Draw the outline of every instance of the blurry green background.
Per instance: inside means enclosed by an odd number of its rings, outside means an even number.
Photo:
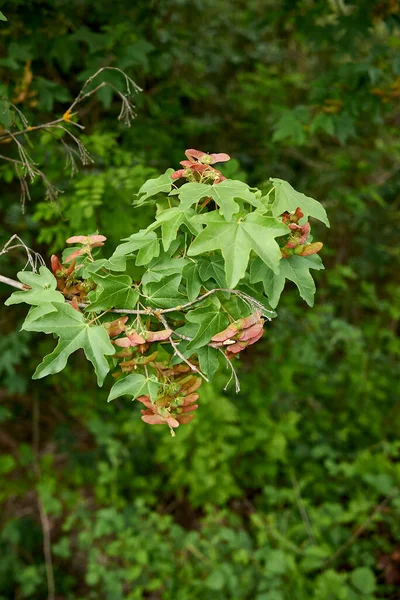
[[[32,200],[21,214],[19,183],[10,164],[0,162],[0,242],[16,233],[45,257],[62,249],[67,236],[99,229],[113,244],[151,221],[152,211],[131,208],[133,195],[147,178],[179,163],[186,147],[231,154],[227,174],[259,186],[270,176],[286,178],[294,187],[324,202],[331,221],[331,230],[314,225],[315,238],[325,243],[321,254],[327,269],[317,274],[317,301],[311,310],[289,286],[263,340],[240,358],[241,394],[222,391],[227,375],[223,372],[212,385],[204,386],[195,420],[171,437],[167,428],[148,427],[140,419],[138,406],[127,400],[106,404],[107,388],[97,389],[93,372],[78,353],[63,373],[37,382],[30,379],[36,364],[55,341],[18,331],[25,309],[0,307],[0,600],[47,599],[46,563],[43,550],[43,523],[49,527],[57,600],[209,600],[367,600],[400,598],[400,444],[399,327],[400,305],[399,259],[400,173],[400,6],[397,0],[133,0],[13,0],[0,6],[9,21],[0,23],[0,94],[12,99],[33,125],[62,114],[87,77],[103,65],[123,68],[144,91],[136,97],[137,117],[129,130],[117,121],[119,102],[106,88],[80,110],[84,141],[96,162],[70,178],[62,145],[46,132],[30,135],[30,151],[50,179],[65,192],[58,203],[46,202],[40,181],[31,187]],[[0,258],[0,273],[13,277],[25,264],[21,251]],[[0,154],[17,157],[13,145],[2,143]],[[107,79],[123,90],[123,78],[111,71]],[[2,301],[12,291],[2,285]]]

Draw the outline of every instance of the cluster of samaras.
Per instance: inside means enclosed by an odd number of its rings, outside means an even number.
[[[261,338],[264,332],[263,327],[264,321],[261,317],[261,312],[257,311],[246,318],[241,318],[233,322],[223,331],[213,336],[210,345],[217,348],[225,348],[225,353],[228,358],[232,358],[248,346],[253,344]]]
[[[142,412],[142,420],[150,424],[168,424],[170,428],[175,428],[192,420],[194,412],[197,408],[198,395],[196,391],[200,386],[202,382],[201,378],[193,374],[189,366],[185,364],[171,365],[161,362],[157,362],[158,351],[147,353],[152,342],[167,342],[173,333],[172,329],[153,331],[142,328],[140,332],[127,325],[128,315],[104,324],[113,344],[123,349],[112,356],[120,360],[117,371],[113,373],[113,378],[118,378],[125,374],[134,372],[141,368],[149,366],[156,371],[162,390],[153,402],[148,395],[143,395],[136,398],[146,407]],[[215,348],[224,349],[227,357],[231,358],[238,355],[243,349],[259,340],[263,334],[263,320],[260,312],[257,311],[249,316],[233,322],[223,331],[213,336],[209,345]],[[196,363],[195,357],[190,357],[191,363]]]

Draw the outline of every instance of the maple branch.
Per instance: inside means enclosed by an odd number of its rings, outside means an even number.
[[[17,234],[14,234],[4,245],[0,252],[0,256],[9,252],[15,249],[22,248],[25,252],[27,256],[27,262],[24,269],[29,265],[34,273],[35,271],[36,273],[38,264],[45,267],[45,262],[41,255],[30,248],[29,248]],[[19,287],[20,283],[17,281],[7,278],[6,279],[8,280],[7,283],[15,287]],[[18,243],[11,245],[14,241],[15,239]],[[6,283],[6,281],[2,282]]]
[[[226,384],[224,388],[224,391],[226,391],[232,379],[233,378],[235,382],[235,389],[236,393],[240,393],[240,383],[235,369],[231,360],[230,359],[221,348],[218,348],[219,352],[223,355],[225,359],[227,364],[227,368],[231,368],[231,376]]]
[[[0,282],[21,290],[25,290],[27,289],[24,284],[21,283],[17,281],[4,276],[0,274]]]
[[[209,379],[192,363],[187,359],[185,357],[180,351],[177,345],[173,339],[172,340],[172,333],[169,339],[171,345],[174,350],[175,354],[188,365],[191,370],[198,373],[206,382],[209,382]],[[161,313],[158,317],[165,329],[170,329],[168,324],[165,318]]]
[[[137,84],[120,69],[116,67],[102,67],[87,79],[78,95],[62,116],[54,120],[34,126],[30,126],[21,111],[10,102],[9,103],[16,111],[23,125],[24,129],[17,131],[6,130],[0,134],[0,142],[12,141],[17,145],[20,161],[0,154],[0,159],[15,164],[21,187],[21,204],[23,210],[26,198],[30,199],[29,186],[25,177],[29,176],[31,183],[40,175],[46,187],[46,197],[56,200],[60,192],[52,185],[43,172],[39,170],[21,143],[17,138],[38,130],[46,130],[51,132],[55,129],[61,129],[72,138],[78,149],[82,164],[86,165],[93,161],[82,142],[65,127],[66,122],[82,130],[83,126],[71,120],[76,113],[72,112],[85,100],[104,87],[110,87],[119,97],[121,101],[121,110],[117,120],[122,120],[126,126],[130,126],[131,121],[136,115],[134,106],[129,99],[134,92],[142,91]],[[110,82],[104,81],[91,90],[86,92],[89,85],[105,70],[111,70],[120,73],[125,79],[126,93],[123,93]],[[22,174],[18,171],[18,166],[23,166]],[[67,157],[71,158],[71,154],[67,149]],[[66,148],[66,143],[62,142],[63,147]]]

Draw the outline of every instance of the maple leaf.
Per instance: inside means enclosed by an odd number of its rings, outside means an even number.
[[[234,288],[240,280],[244,277],[248,263],[251,251],[255,252],[274,272],[278,272],[281,255],[280,249],[274,238],[285,235],[290,231],[286,225],[272,217],[266,217],[256,213],[248,214],[245,218],[227,222],[217,213],[210,213],[202,217],[207,224],[189,248],[188,255],[193,256],[220,249],[225,262],[225,269],[227,284],[230,288]]]
[[[274,217],[276,217],[287,211],[295,212],[299,206],[305,218],[309,216],[314,217],[322,222],[329,227],[329,221],[324,207],[316,200],[297,191],[286,181],[276,178],[270,178],[271,183],[272,182],[275,189],[275,200],[272,206],[272,213]]]
[[[137,207],[141,206],[146,203],[148,199],[162,192],[166,193],[170,191],[172,186],[171,174],[173,173],[173,169],[169,168],[165,173],[156,178],[151,179],[147,181],[142,185],[137,194],[139,198],[132,203]]]
[[[301,297],[305,300],[310,307],[314,305],[315,284],[309,269],[314,269],[318,270],[325,269],[319,256],[314,255],[305,257],[295,256],[281,260],[279,273],[275,273],[270,269],[259,259],[255,259],[251,266],[250,273],[252,283],[262,282],[272,308],[276,307],[285,284],[286,279],[294,282],[298,289]]]
[[[24,284],[30,287],[30,289],[15,292],[4,302],[7,306],[20,303],[26,303],[35,306],[47,303],[58,302],[65,303],[64,297],[60,292],[56,291],[57,285],[57,281],[49,269],[43,266],[39,267],[39,273],[35,273],[26,271],[22,271],[17,274],[18,279]]]
[[[227,179],[215,185],[209,185],[201,183],[185,183],[178,191],[182,208],[188,208],[204,197],[211,197],[220,208],[220,212],[229,222],[233,215],[239,211],[240,207],[234,198],[239,198],[256,207],[263,208],[262,204],[250,190],[248,185],[240,181]]]
[[[138,251],[136,259],[136,265],[140,266],[148,264],[154,257],[158,257],[160,252],[160,245],[156,234],[152,231],[145,230],[141,230],[137,233],[133,234],[128,238],[123,239],[124,243],[118,246],[109,260],[112,261],[121,257],[128,257],[132,256],[134,252]]]
[[[132,288],[132,279],[126,275],[115,276],[110,274],[106,276],[102,276],[94,272],[91,277],[99,287],[88,295],[90,303],[86,310],[89,311],[103,311],[109,308],[121,308],[134,309],[136,305],[139,295],[137,291]]]
[[[41,332],[48,334],[54,333],[60,338],[58,344],[53,352],[45,357],[34,373],[33,378],[37,379],[60,372],[65,366],[70,355],[78,349],[83,349],[86,357],[93,364],[97,377],[98,385],[102,386],[105,377],[109,370],[109,365],[105,356],[114,354],[115,350],[109,339],[106,329],[101,325],[88,325],[83,314],[75,310],[68,304],[55,303],[54,306],[55,310],[47,314],[43,314],[34,320],[25,321],[22,327],[23,330]]]
[[[155,229],[156,227],[161,226],[163,248],[166,253],[169,249],[171,244],[176,238],[181,224],[185,224],[193,234],[197,234],[199,231],[199,227],[194,223],[190,222],[191,217],[195,216],[195,211],[191,208],[179,206],[180,207],[175,207],[164,210],[158,213],[156,217],[156,222],[151,227],[151,229]]]
[[[148,378],[143,375],[136,373],[128,375],[122,379],[118,380],[112,387],[107,400],[109,402],[118,397],[126,395],[132,396],[132,401],[143,394],[147,395],[153,400],[155,400],[160,383],[158,381],[155,377],[150,377]]]

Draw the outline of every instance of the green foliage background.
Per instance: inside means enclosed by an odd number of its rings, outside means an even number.
[[[296,188],[324,202],[332,224],[329,232],[315,223],[315,238],[325,242],[322,254],[327,270],[316,274],[318,293],[315,307],[310,310],[293,289],[287,290],[263,341],[243,355],[240,365],[241,395],[222,392],[225,376],[202,390],[198,415],[172,439],[167,428],[148,427],[140,421],[138,407],[127,400],[106,404],[107,390],[99,390],[85,360],[77,353],[63,374],[33,383],[30,378],[36,364],[53,343],[32,333],[17,333],[23,316],[19,307],[0,307],[0,477],[0,600],[48,597],[38,497],[49,518],[57,599],[367,600],[399,598],[400,572],[400,443],[399,328],[400,304],[398,227],[400,211],[400,9],[397,1],[255,0],[136,0],[14,0],[0,5],[7,20],[0,23],[0,94],[16,99],[32,74],[19,105],[32,125],[62,113],[88,77],[101,66],[120,66],[144,89],[137,97],[137,117],[129,130],[117,123],[118,101],[105,88],[82,109],[80,121],[86,127],[83,139],[96,162],[69,179],[63,150],[48,133],[31,134],[34,154],[42,169],[64,192],[58,204],[44,201],[41,183],[32,186],[32,200],[21,214],[18,181],[8,163],[1,163],[1,242],[16,233],[45,256],[61,249],[67,236],[99,229],[113,244],[151,221],[151,211],[131,209],[132,196],[147,178],[179,163],[186,147],[233,155],[225,173],[261,186],[271,175],[289,180]],[[17,252],[1,259],[1,273],[13,277],[25,257]],[[0,154],[14,156],[11,144],[0,144]],[[110,81],[121,88],[121,78],[111,71]],[[11,291],[2,286],[3,300]]]

